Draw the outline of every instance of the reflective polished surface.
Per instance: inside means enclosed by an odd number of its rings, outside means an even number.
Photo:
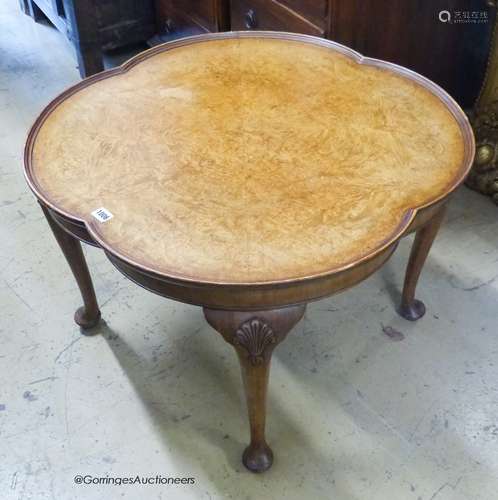
[[[142,54],[120,71],[85,81],[48,107],[28,143],[28,170],[37,193],[57,210],[86,222],[95,238],[116,255],[160,274],[202,282],[251,283],[298,279],[344,268],[379,251],[389,241],[400,235],[409,223],[410,211],[442,198],[461,181],[468,166],[470,150],[466,120],[461,110],[432,84],[403,69],[370,60],[333,43],[312,38],[250,33],[248,39],[236,34],[181,42]],[[102,206],[115,216],[103,225],[92,218],[91,213]]]

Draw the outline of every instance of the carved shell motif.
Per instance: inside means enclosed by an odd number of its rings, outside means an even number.
[[[268,345],[276,343],[276,338],[274,332],[268,324],[259,318],[252,318],[241,324],[235,333],[232,344],[243,347],[247,351],[250,362],[254,365],[259,365],[263,363],[264,359],[264,351]]]

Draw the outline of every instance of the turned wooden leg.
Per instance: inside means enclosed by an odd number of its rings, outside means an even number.
[[[265,436],[266,402],[271,357],[273,349],[283,340],[291,329],[303,316],[305,309],[305,305],[264,311],[240,312],[209,309],[205,308],[204,313],[208,323],[220,333],[228,343],[232,344],[237,352],[240,362],[249,416],[251,438],[249,446],[245,450],[242,457],[243,464],[252,472],[262,472],[271,467],[273,460],[273,453],[266,441]]]
[[[59,226],[52,216],[48,208],[42,205],[42,209],[56,239],[61,249],[64,254],[79,287],[83,299],[84,305],[77,310],[74,316],[75,322],[84,329],[88,329],[96,326],[100,319],[101,315],[97,302],[93,285],[91,278],[83,253],[80,242]]]
[[[415,299],[415,292],[418,280],[424,264],[442,221],[444,217],[445,209],[443,206],[424,226],[417,230],[411,252],[406,272],[402,296],[401,306],[399,311],[401,316],[411,321],[415,321],[422,317],[425,313],[426,308],[422,301]]]

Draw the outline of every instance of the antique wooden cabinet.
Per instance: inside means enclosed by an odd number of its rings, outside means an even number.
[[[272,30],[298,32],[328,38],[349,46],[368,56],[383,59],[406,66],[430,78],[448,91],[465,107],[471,107],[478,94],[484,72],[496,10],[496,1],[489,0],[336,0],[156,0],[159,29],[168,36],[173,37],[209,31],[232,30]],[[444,14],[440,16],[441,11],[449,12],[450,20]]]
[[[229,14],[229,3],[224,0],[164,0],[160,1],[156,1],[156,10],[159,30],[168,36],[180,35],[184,33],[191,34],[208,32],[225,31],[230,29]]]
[[[156,42],[200,33],[233,30],[271,30],[297,32],[331,39],[357,50],[363,54],[403,65],[424,75],[439,84],[468,109],[472,106],[478,94],[483,79],[496,12],[496,0],[227,0],[19,0],[23,9],[36,20],[46,16],[75,46],[81,74],[86,76],[103,70],[102,50],[148,39],[157,33]]]
[[[264,0],[232,0],[231,5],[230,17],[232,30],[241,30],[250,29],[287,31],[296,32],[323,37],[327,36],[329,31],[329,4],[328,0],[309,0],[305,1],[291,0],[268,1]]]
[[[487,60],[496,11],[496,2],[486,0],[332,0],[331,38],[351,47],[368,56],[383,59],[400,64],[423,74],[443,87],[466,108],[472,107],[481,86]]]
[[[140,41],[145,41],[154,34],[156,30],[153,0],[20,0],[21,9],[36,21],[46,18],[62,33],[68,38],[75,48],[80,73],[82,77],[88,76],[103,70],[102,50],[115,48]]]

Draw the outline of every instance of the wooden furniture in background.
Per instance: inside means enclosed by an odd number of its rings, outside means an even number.
[[[472,114],[472,121],[477,141],[474,165],[466,181],[468,186],[490,197],[498,206],[498,17],[495,22],[493,38],[486,76],[480,95]]]
[[[494,21],[496,17],[496,0],[437,0],[425,2],[414,0],[136,0],[19,0],[23,10],[37,20],[46,16],[75,46],[81,75],[85,77],[103,70],[102,50],[150,39],[152,44],[201,33],[235,30],[267,30],[297,32],[327,38],[346,45],[366,55],[403,65],[420,73],[442,86],[464,107],[471,108],[479,92],[486,64]],[[439,16],[440,11],[486,14],[485,22],[442,22]]]
[[[37,21],[47,18],[58,30],[68,38],[75,48],[80,74],[84,77],[100,72],[104,69],[102,51],[111,49],[146,40],[156,32],[153,0],[20,0],[20,4],[23,11]]]
[[[228,2],[224,0],[165,0],[155,3],[156,7],[157,23],[158,30],[167,36],[171,37],[175,35],[192,34],[198,34],[210,32],[226,31],[230,29]]]
[[[295,0],[268,1],[264,0],[232,0],[231,5],[231,30],[243,30],[247,29],[284,31],[295,32],[323,37],[328,34],[328,4],[327,0],[306,1],[302,2]]]
[[[165,39],[208,31],[235,30],[270,30],[295,32],[324,37],[346,45],[368,56],[382,59],[405,66],[426,76],[443,87],[464,107],[471,108],[480,88],[486,64],[493,24],[496,14],[495,2],[483,0],[434,0],[423,2],[415,0],[212,0],[204,2],[189,0],[156,0],[159,30],[167,31]],[[438,13],[447,9],[450,13],[477,12],[486,14],[486,22],[473,23],[453,22],[441,22]],[[216,22],[214,12],[223,12],[222,22]]]
[[[345,47],[320,38],[265,32],[208,34],[159,46],[132,59],[123,66],[95,75],[67,90],[47,106],[30,130],[25,151],[25,177],[39,200],[80,287],[85,305],[74,317],[82,327],[92,327],[101,316],[80,247],[67,235],[103,248],[110,261],[129,279],[160,296],[202,306],[207,320],[238,352],[246,391],[251,438],[242,460],[255,473],[268,469],[274,456],[265,439],[266,397],[272,351],[304,314],[306,304],[353,286],[377,270],[391,256],[401,236],[418,231],[407,271],[400,314],[411,321],[422,317],[426,307],[414,298],[416,284],[451,193],[462,183],[473,161],[474,141],[467,118],[455,102],[436,85],[403,68],[361,56]]]
[[[447,91],[465,108],[472,107],[481,86],[487,59],[496,11],[495,3],[484,0],[432,0],[428,1],[408,0],[332,0],[331,38],[369,56],[387,60],[407,67],[416,71],[442,86]],[[484,22],[456,22],[455,15],[472,12],[485,13]],[[439,12],[447,10],[452,17],[452,22],[442,22],[439,17]]]

